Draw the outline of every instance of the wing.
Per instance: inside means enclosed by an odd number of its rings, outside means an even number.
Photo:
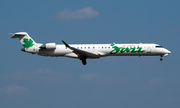
[[[99,55],[94,53],[82,50],[69,46],[67,43],[62,40],[62,41],[65,45],[65,46],[73,51],[74,54],[75,52],[76,56],[77,54],[79,58],[82,56],[86,56],[88,58],[99,58]]]

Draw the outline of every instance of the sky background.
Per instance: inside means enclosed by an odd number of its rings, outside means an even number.
[[[180,0],[113,0],[109,1],[99,0],[16,0],[0,0],[0,34],[1,40],[0,44],[1,48],[0,65],[0,108],[180,108],[180,73],[179,69],[180,63],[179,51],[180,29]],[[45,57],[29,54],[21,51],[22,46],[18,39],[13,39],[7,34],[17,32],[27,32],[36,42],[44,44],[50,42],[61,44],[63,40],[70,44],[99,44],[124,43],[156,43],[161,45],[171,51],[170,56],[164,57],[162,63],[159,56],[155,57],[108,57],[97,59],[93,59],[87,60],[88,64],[84,67],[80,60],[64,57]]]

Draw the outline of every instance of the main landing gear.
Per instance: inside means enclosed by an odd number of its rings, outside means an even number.
[[[81,60],[83,65],[86,65],[88,63],[86,61],[87,57],[83,55],[83,56],[80,57],[80,61]]]
[[[164,56],[161,55],[160,61],[164,60],[161,58]]]

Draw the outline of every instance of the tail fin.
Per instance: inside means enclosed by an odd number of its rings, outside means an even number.
[[[19,38],[19,39],[21,43],[24,47],[26,49],[27,49],[35,45],[37,43],[25,32],[18,32],[14,34],[13,35],[11,38]]]

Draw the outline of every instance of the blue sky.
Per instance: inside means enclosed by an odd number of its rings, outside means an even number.
[[[86,1],[82,0],[53,0],[49,1],[35,0],[28,1],[20,0],[1,0],[0,7],[1,52],[0,63],[0,108],[30,108],[34,107],[53,108],[110,108],[161,108],[179,108],[180,104],[180,79],[179,66],[180,62],[179,53],[180,25],[179,0],[153,0],[149,1],[139,0],[113,0],[109,1],[95,0],[90,0]],[[63,39],[68,43],[77,44],[93,43],[91,44],[105,43],[109,44],[114,42],[117,43],[158,43],[172,52],[169,56],[163,57],[163,61],[160,63],[160,57],[109,57],[91,60],[87,60],[88,64],[84,67],[80,60],[63,57],[51,58],[53,57],[44,57],[25,53],[20,50],[23,47],[20,43],[18,39],[11,39],[9,33],[22,32],[26,32],[37,42],[44,44],[50,42],[61,44]]]

